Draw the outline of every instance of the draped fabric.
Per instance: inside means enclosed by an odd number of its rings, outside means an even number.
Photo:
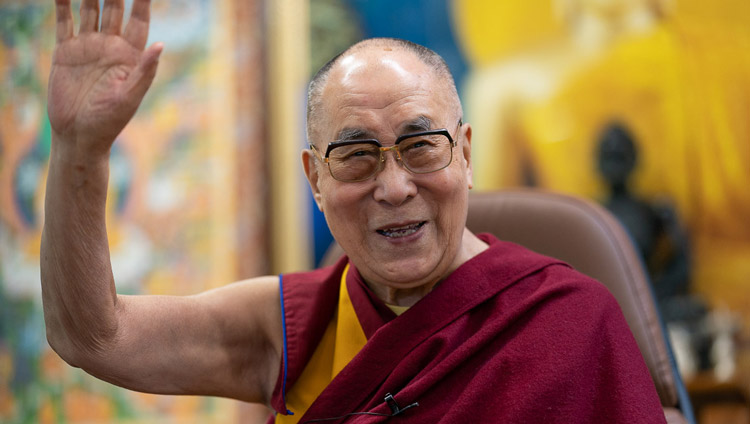
[[[665,421],[655,388],[617,303],[605,287],[560,262],[487,235],[481,235],[491,247],[461,266],[425,297],[398,317],[371,293],[351,263],[345,284],[368,343],[320,394],[298,422],[400,422],[419,423],[500,422],[653,423]],[[285,359],[271,404],[282,413],[287,412],[284,391],[293,387],[315,350],[336,309],[340,277],[349,260],[342,258],[336,265],[316,272],[283,275],[282,286],[286,330]]]
[[[294,412],[294,415],[280,415],[276,417],[276,424],[292,424],[297,423],[299,419],[330,382],[351,360],[367,342],[367,338],[358,320],[346,286],[349,267],[347,264],[340,278],[339,297],[337,308],[321,339],[299,378],[286,394],[286,408]]]

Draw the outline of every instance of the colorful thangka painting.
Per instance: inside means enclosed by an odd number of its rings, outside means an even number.
[[[231,138],[219,124],[221,115],[231,115],[231,102],[220,101],[228,83],[223,73],[217,73],[215,40],[228,38],[226,26],[219,24],[227,10],[207,0],[173,0],[154,2],[150,41],[164,41],[165,48],[156,80],[134,119],[119,137],[112,152],[110,186],[107,215],[113,268],[119,293],[190,294],[233,280],[232,243],[217,242],[217,234],[226,234],[234,223],[232,204],[218,193],[231,184]],[[229,401],[203,398],[147,395],[116,388],[65,364],[47,345],[40,293],[39,259],[45,185],[50,147],[50,128],[46,113],[46,88],[54,42],[54,6],[52,1],[15,1],[0,3],[0,221],[0,423],[230,422],[236,409]]]

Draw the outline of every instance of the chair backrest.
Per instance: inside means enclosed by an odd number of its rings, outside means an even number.
[[[644,358],[654,382],[662,404],[669,413],[679,415],[677,422],[694,422],[690,403],[676,367],[644,266],[630,238],[619,222],[604,208],[590,201],[567,195],[531,189],[521,189],[497,192],[474,193],[470,196],[467,226],[474,233],[489,232],[501,239],[519,244],[537,252],[560,259],[607,286],[619,303]],[[337,245],[324,260],[329,262],[342,254]]]

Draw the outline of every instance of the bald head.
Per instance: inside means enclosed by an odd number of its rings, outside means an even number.
[[[426,66],[433,74],[436,82],[442,86],[438,88],[449,91],[451,107],[455,108],[458,115],[462,115],[461,106],[454,81],[450,70],[442,57],[430,49],[406,40],[391,38],[374,38],[361,41],[353,45],[332,59],[317,72],[309,84],[307,110],[307,132],[308,140],[312,143],[318,142],[318,127],[321,122],[322,106],[324,102],[324,92],[330,76],[338,68],[354,56],[361,55],[378,55],[388,52],[401,52],[413,57]]]

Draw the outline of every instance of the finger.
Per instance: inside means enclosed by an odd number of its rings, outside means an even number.
[[[125,28],[123,35],[124,37],[130,44],[139,49],[143,49],[147,43],[150,17],[150,0],[135,0],[131,12],[130,18]]]
[[[79,33],[98,31],[99,15],[99,4],[98,0],[83,0],[81,3],[80,14],[81,20]]]
[[[56,0],[56,39],[58,43],[68,39],[72,37],[74,32],[74,27],[72,14],[70,0]]]
[[[135,70],[128,76],[128,87],[125,89],[130,93],[130,97],[136,99],[142,99],[155,77],[158,64],[159,57],[163,50],[163,43],[156,43],[143,52],[141,59]]]
[[[103,33],[112,34],[116,35],[120,33],[122,25],[122,21],[124,12],[123,0],[105,0],[102,15],[101,29]]]

